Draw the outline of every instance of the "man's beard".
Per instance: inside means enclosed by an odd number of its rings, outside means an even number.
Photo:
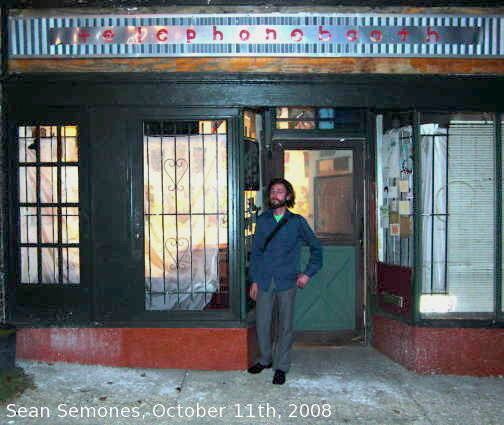
[[[277,201],[274,203],[273,201],[269,200],[269,207],[273,209],[279,208],[283,207],[287,205],[287,201],[286,199],[282,201]]]

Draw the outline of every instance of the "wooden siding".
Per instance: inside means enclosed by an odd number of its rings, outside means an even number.
[[[322,74],[347,74],[352,73],[393,74],[427,74],[504,75],[504,59],[493,59],[385,58],[270,58],[261,57],[257,58],[153,58],[131,59],[124,58],[110,59],[20,59],[10,60],[8,65],[9,73],[68,72],[162,72],[168,73],[179,72],[251,73]]]

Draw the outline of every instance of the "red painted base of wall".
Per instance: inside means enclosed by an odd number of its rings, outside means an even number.
[[[373,319],[373,346],[386,355],[409,369],[422,374],[448,374],[482,376],[489,376],[504,375],[504,329],[464,328],[434,328],[410,326],[402,322],[376,315]]]
[[[26,328],[17,330],[17,343],[16,354],[18,358],[45,361],[57,361],[127,367],[200,369],[201,370],[243,370],[251,365],[255,351],[255,329],[237,328],[216,329],[212,328],[58,328]]]

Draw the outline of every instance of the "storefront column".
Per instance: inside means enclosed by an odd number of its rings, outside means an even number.
[[[6,50],[6,38],[7,34],[5,22],[6,22],[6,7],[0,8],[0,323],[5,322],[6,318],[5,262],[5,247],[4,243],[5,233],[5,214],[6,206],[5,176],[4,169],[5,157],[4,152],[5,148],[4,137],[4,112],[5,114],[3,91],[3,82],[7,65]]]

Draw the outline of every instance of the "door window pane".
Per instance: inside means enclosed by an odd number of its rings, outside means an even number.
[[[343,235],[352,236],[354,232],[354,203],[353,170],[353,150],[337,149],[339,150],[286,150],[284,154],[284,174],[286,179],[291,182],[296,192],[296,204],[292,211],[305,217],[318,236],[332,238]]]
[[[229,307],[228,273],[227,148],[226,120],[185,122],[177,121],[146,122],[144,126],[144,206],[145,238],[145,305],[147,310],[199,310]]]

